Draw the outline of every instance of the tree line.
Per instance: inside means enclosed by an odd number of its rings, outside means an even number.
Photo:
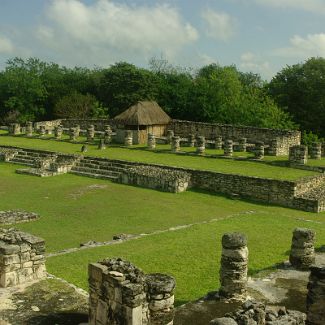
[[[324,124],[325,120],[325,58],[311,58],[305,62],[286,67],[276,74],[270,82],[265,82],[258,74],[241,72],[234,66],[221,66],[217,64],[211,64],[195,70],[170,65],[166,60],[154,58],[150,60],[148,69],[140,68],[126,62],[119,62],[107,68],[95,68],[91,69],[79,67],[69,68],[53,63],[44,62],[36,58],[22,59],[17,57],[7,61],[5,69],[0,72],[0,123],[21,122],[60,118],[92,118],[113,117],[126,109],[139,100],[156,100],[172,118],[196,121],[246,125],[250,126],[292,129],[299,128],[311,135],[325,136]]]

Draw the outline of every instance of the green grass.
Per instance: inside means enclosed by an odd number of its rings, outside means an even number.
[[[196,299],[210,291],[219,288],[219,276],[221,245],[221,238],[224,232],[240,231],[247,235],[250,254],[249,259],[249,274],[253,275],[259,271],[272,268],[275,263],[279,263],[287,259],[291,241],[292,230],[297,226],[314,228],[317,232],[318,244],[323,243],[325,238],[325,223],[317,225],[284,217],[271,216],[266,213],[259,213],[255,215],[245,215],[209,224],[195,226],[191,228],[175,232],[165,233],[128,242],[118,245],[95,248],[71,254],[49,258],[47,262],[48,271],[69,281],[85,289],[88,289],[87,278],[87,266],[89,262],[95,262],[108,257],[122,257],[133,262],[147,272],[160,272],[173,275],[177,280],[176,303],[179,304]]]
[[[170,145],[158,145],[157,150],[153,151],[147,150],[145,146],[134,146],[131,148],[125,148],[118,146],[111,146],[104,150],[98,150],[96,145],[89,145],[86,155],[141,162],[159,164],[220,172],[238,174],[250,176],[288,180],[295,180],[306,176],[315,175],[315,172],[284,167],[270,165],[271,158],[266,159],[267,162],[258,162],[254,161],[226,159],[221,157],[213,158],[209,155],[222,155],[222,150],[207,149],[207,156],[203,157],[189,154],[189,150],[195,152],[195,148],[183,147],[184,152],[178,154],[170,153]],[[37,139],[30,139],[18,136],[14,137],[8,136],[0,136],[0,145],[9,145],[21,147],[56,151],[68,153],[80,153],[81,144],[75,144],[64,141]],[[245,157],[251,155],[246,153],[235,153]]]
[[[121,233],[141,234],[197,222],[201,223],[190,228],[147,236],[118,245],[85,250],[71,254],[48,258],[47,263],[48,271],[86,289],[87,285],[87,263],[100,260],[105,257],[120,256],[126,258],[148,272],[162,272],[174,275],[178,282],[177,297],[177,304],[197,298],[205,293],[218,287],[218,275],[220,255],[220,238],[224,232],[235,231],[242,231],[248,236],[250,253],[250,273],[253,274],[259,270],[267,269],[287,258],[286,252],[290,248],[291,234],[294,227],[301,226],[314,228],[317,233],[317,246],[325,243],[325,213],[316,214],[278,207],[236,200],[203,192],[190,191],[177,194],[166,193],[68,174],[49,178],[41,178],[14,173],[18,165],[0,163],[0,210],[18,209],[36,212],[42,216],[38,221],[14,225],[19,229],[45,238],[48,253],[72,247],[78,247],[80,243],[91,240],[100,241],[112,240],[112,234]]]

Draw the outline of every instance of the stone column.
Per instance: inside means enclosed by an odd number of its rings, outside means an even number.
[[[77,133],[75,128],[71,127],[69,130],[70,141],[75,142],[77,137],[76,138]]]
[[[0,229],[0,287],[4,288],[18,285],[30,281],[46,277],[45,260],[44,254],[45,252],[45,243],[43,239],[11,228],[12,229]]]
[[[62,136],[63,132],[63,129],[61,125],[60,125],[54,128],[54,135],[57,140],[60,140]]]
[[[172,152],[174,152],[175,153],[180,151],[180,137],[178,136],[173,136],[171,140],[171,148]]]
[[[19,123],[11,123],[9,129],[9,134],[12,135],[19,135],[21,132],[21,128]]]
[[[289,160],[290,164],[297,165],[305,165],[307,162],[308,151],[308,147],[304,145],[298,145],[290,147],[289,152]]]
[[[234,232],[236,233],[227,233],[222,236],[222,252],[221,261],[220,278],[221,286],[219,291],[220,295],[226,298],[232,298],[238,300],[245,299],[246,295],[248,262],[248,255],[247,240],[244,234]]]
[[[198,155],[203,155],[205,152],[205,137],[203,136],[198,136],[196,140],[197,142],[197,149],[196,151]]]
[[[292,240],[290,257],[289,259],[292,266],[298,269],[307,270],[315,261],[314,245],[315,239],[315,233],[313,230],[304,228],[296,228],[293,232]]]
[[[233,154],[233,141],[231,139],[227,139],[226,141],[225,139],[224,148],[224,156],[229,157],[231,157]]]
[[[99,141],[98,148],[99,149],[101,150],[106,149],[105,142],[105,140],[104,139],[100,139]]]
[[[271,156],[278,156],[279,142],[277,138],[273,139],[272,139],[269,146],[268,153]]]
[[[111,125],[105,125],[105,132],[104,136],[105,144],[110,144],[112,141],[112,130],[110,126]]]
[[[45,125],[40,125],[39,130],[39,134],[41,137],[45,136],[46,132]]]
[[[307,320],[306,324],[311,325],[325,325],[325,265],[317,266],[310,266],[310,273],[308,287],[307,285],[308,291],[306,304],[307,306]]]
[[[132,130],[125,130],[125,137],[124,142],[125,146],[132,146],[133,142],[133,137]]]
[[[75,125],[75,129],[74,127],[75,131],[75,135],[77,139],[80,135],[80,125],[76,124],[78,125]]]
[[[149,303],[150,325],[172,324],[174,316],[174,294],[173,292],[176,285],[175,279],[173,277],[163,274],[157,273],[155,274],[150,274],[146,275],[146,281],[148,293],[147,297]]]
[[[260,160],[264,158],[264,142],[259,141],[255,143],[254,153],[255,157],[255,159],[259,159]]]
[[[151,133],[148,133],[148,148],[153,150],[154,149],[156,148],[156,142],[155,135]]]
[[[322,155],[322,147],[321,143],[313,142],[311,148],[310,157],[311,159],[315,159],[320,160]]]
[[[167,144],[171,144],[172,140],[173,135],[174,137],[174,131],[172,130],[167,130]]]
[[[194,147],[195,145],[195,136],[194,134],[190,134],[188,138],[188,143],[190,147]]]
[[[26,136],[30,137],[33,136],[33,122],[26,122]]]
[[[89,125],[89,127],[87,129],[87,142],[93,142],[94,140],[95,134],[95,130],[94,125]]]
[[[118,258],[116,259],[106,259],[100,262],[89,264],[89,325],[139,325],[143,324],[162,325],[171,325],[173,322],[173,310],[175,281],[172,277],[161,274],[154,274],[146,275],[134,265],[127,261]]]
[[[243,138],[245,137],[239,139],[238,150],[240,152],[246,152],[247,142],[247,138]]]
[[[222,137],[220,136],[216,136],[215,139],[215,149],[220,150],[222,149]]]

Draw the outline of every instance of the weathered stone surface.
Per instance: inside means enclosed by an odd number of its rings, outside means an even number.
[[[310,267],[310,273],[308,286],[307,303],[307,324],[312,325],[321,325],[325,324],[325,265],[320,266],[314,266]]]
[[[0,286],[3,287],[14,286],[31,280],[40,279],[45,277],[45,259],[43,255],[45,248],[45,244],[43,239],[34,236],[14,229],[0,229]]]
[[[238,151],[241,152],[246,152],[247,142],[247,138],[240,138],[238,142]]]
[[[308,152],[308,147],[304,145],[296,145],[291,147],[290,146],[289,155],[289,160],[290,164],[295,165],[303,165],[307,164]]]
[[[322,155],[322,144],[317,142],[313,142],[311,146],[310,157],[311,159],[315,159],[320,160]]]
[[[222,149],[222,137],[220,136],[216,136],[214,140],[215,140],[215,149],[220,150]]]
[[[125,146],[132,146],[133,142],[133,137],[132,130],[125,130],[125,134],[124,143]]]
[[[315,261],[314,245],[315,239],[315,233],[313,230],[305,228],[296,228],[293,232],[291,248],[290,259],[289,257],[290,262],[295,268],[300,269],[308,269]]]
[[[16,210],[18,211],[13,210],[9,210],[7,211],[0,211],[0,224],[10,224],[22,222],[26,222],[40,218],[38,217],[40,216],[36,213],[23,211]]]
[[[172,136],[171,141],[171,151],[175,153],[179,152],[180,150],[180,137],[178,136]]]
[[[264,142],[259,141],[255,143],[254,153],[255,157],[255,159],[259,159],[259,160],[264,158]]]
[[[175,286],[175,281],[173,278],[163,274],[156,274],[146,275],[139,269],[127,261],[119,259],[106,259],[99,263],[93,263],[89,265],[89,281],[90,301],[89,324],[104,325],[115,325],[126,324],[133,325],[142,324],[163,325],[172,324],[174,312],[173,310],[174,296],[170,294],[162,294],[167,292],[171,293]],[[160,293],[161,296],[155,295],[156,300],[151,297],[151,293]]]
[[[205,143],[206,145],[205,137],[203,136],[198,136],[196,139],[197,147],[197,151],[196,149],[197,154],[202,155],[204,154],[205,150]]]
[[[222,318],[217,318],[211,321],[210,321],[209,325],[238,325],[238,324],[233,318],[227,317],[220,317]]]
[[[167,144],[171,144],[173,136],[174,136],[174,131],[169,129],[168,131],[167,129]]]
[[[231,298],[237,300],[244,300],[246,295],[247,277],[248,251],[246,238],[243,234],[237,233],[225,233],[222,238],[222,253],[221,257],[220,280],[221,285],[219,291],[220,295],[226,298]]]
[[[229,157],[231,157],[233,154],[233,141],[230,139],[226,139],[224,143],[224,156]]]
[[[151,133],[148,133],[148,148],[152,150],[156,148],[156,142],[155,135]]]

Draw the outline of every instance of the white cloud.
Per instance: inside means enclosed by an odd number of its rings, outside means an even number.
[[[233,17],[223,12],[216,11],[209,9],[207,9],[202,12],[201,16],[205,20],[206,24],[206,32],[209,37],[219,40],[225,41],[229,39],[235,35],[236,30],[237,20]]]
[[[60,53],[73,55],[73,61],[94,62],[101,64],[111,63],[117,60],[126,60],[136,56],[149,57],[156,53],[162,53],[168,58],[172,57],[185,46],[197,40],[199,36],[197,30],[191,25],[184,21],[176,9],[166,5],[144,6],[130,6],[107,0],[99,0],[91,5],[87,5],[77,0],[53,0],[47,10],[49,21],[40,26],[37,32],[38,38],[47,46],[52,48]]]
[[[266,5],[272,7],[276,7],[284,9],[297,9],[315,13],[325,14],[325,1],[323,0],[255,0],[255,2],[262,5]]]
[[[13,52],[14,51],[14,47],[10,39],[4,36],[1,36],[0,34],[0,53],[9,54]]]
[[[290,40],[290,46],[282,48],[277,49],[273,51],[273,54],[277,56],[288,57],[299,58],[299,59],[303,58],[304,59],[313,56],[325,56],[325,33],[321,33],[317,34],[310,34],[305,38],[298,35],[293,36]]]
[[[243,53],[240,58],[241,64],[240,62],[240,67],[243,71],[250,72],[258,73],[262,75],[263,77],[268,78],[268,79],[272,77],[274,73],[269,62],[260,56],[249,51],[244,53]]]

